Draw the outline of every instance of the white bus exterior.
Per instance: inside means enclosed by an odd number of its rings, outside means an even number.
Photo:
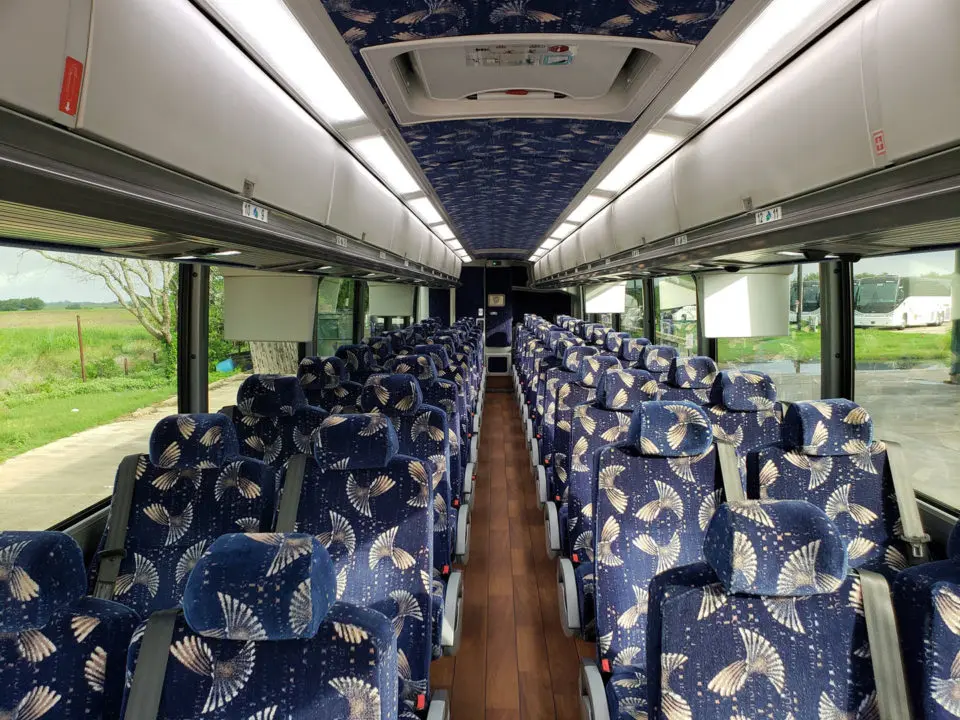
[[[929,325],[940,325],[951,319],[951,290],[949,281],[936,278],[908,277],[892,275],[861,278],[856,281],[854,296],[854,322],[856,327],[901,328]]]

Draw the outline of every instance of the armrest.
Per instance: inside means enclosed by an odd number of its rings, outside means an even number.
[[[579,597],[577,592],[575,570],[571,560],[567,558],[560,558],[557,571],[558,597],[562,629],[567,637],[572,637],[580,634],[580,616]]]
[[[458,513],[455,552],[454,550],[455,562],[466,565],[469,559],[470,540],[471,522],[469,505],[465,504],[459,508]]]
[[[450,656],[455,655],[459,649],[462,635],[463,593],[463,574],[459,571],[454,569],[448,577],[444,600],[444,609],[443,624],[441,634],[441,643],[444,655]]]
[[[586,720],[610,720],[609,710],[604,685],[600,671],[595,662],[589,659],[582,659],[581,664],[579,684],[581,700],[582,717]]]

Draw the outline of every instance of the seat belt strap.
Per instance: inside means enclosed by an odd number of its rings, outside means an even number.
[[[890,471],[900,514],[903,538],[910,545],[910,564],[915,565],[926,561],[929,555],[928,546],[931,537],[924,531],[912,484],[905,454],[900,443],[891,441],[884,441]]]
[[[863,602],[880,715],[880,720],[911,720],[912,714],[901,653],[901,647],[889,584],[883,575],[871,571],[859,570]]]
[[[730,444],[719,442],[715,442],[721,472],[725,495],[726,502],[745,500],[745,495],[739,469],[739,463],[735,448]]]
[[[114,589],[122,561],[126,554],[124,549],[139,463],[142,456],[138,454],[125,456],[118,467],[116,484],[111,502],[108,521],[109,527],[103,548],[98,555],[99,563],[93,595],[99,599],[113,599]]]
[[[306,455],[301,454],[293,456],[288,460],[277,517],[275,531],[282,533],[295,532],[298,513],[307,459]]]
[[[218,413],[226,416],[230,418],[233,423],[237,421],[237,405],[229,405],[220,409]]]
[[[155,612],[148,621],[140,648],[124,714],[124,720],[155,720],[158,715],[164,687],[165,673],[176,623],[181,610],[177,608]]]

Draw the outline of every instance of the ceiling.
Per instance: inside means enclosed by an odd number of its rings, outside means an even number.
[[[452,222],[455,234],[472,256],[506,248],[528,256],[567,205],[630,129],[632,124],[612,121],[513,118],[509,119],[440,121],[398,128],[428,178]],[[512,33],[563,33],[615,35],[698,45],[734,0],[460,0],[320,0],[361,66],[367,70],[359,51],[363,48],[398,42],[442,37]]]

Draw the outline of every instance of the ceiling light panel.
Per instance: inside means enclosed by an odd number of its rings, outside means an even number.
[[[423,197],[412,200],[409,203],[410,208],[428,225],[434,225],[442,222],[442,218],[431,201],[427,198]]]
[[[656,132],[650,132],[641,139],[607,175],[597,186],[599,190],[618,193],[622,191],[661,160],[665,156],[680,144],[682,137]]]
[[[773,0],[766,8],[722,54],[673,108],[671,115],[704,120],[770,69],[780,63],[796,49],[856,0]]]
[[[447,224],[440,224],[431,228],[436,235],[442,240],[447,241],[455,238],[455,235]]]
[[[361,139],[350,144],[353,148],[374,170],[389,187],[395,192],[402,195],[421,191],[418,183],[406,168],[398,156],[383,137],[378,136]]]
[[[463,251],[463,247],[460,242],[455,239],[447,242],[447,246],[455,251]]]
[[[364,112],[309,36],[281,0],[204,0],[214,13],[258,53],[264,61],[314,110],[333,126],[365,118]]]
[[[569,222],[564,222],[558,227],[550,237],[553,240],[562,240],[569,236],[572,232],[576,230],[577,226],[576,224]]]
[[[609,202],[608,198],[597,195],[589,195],[568,215],[568,220],[577,223],[582,223],[591,217],[601,208]]]

